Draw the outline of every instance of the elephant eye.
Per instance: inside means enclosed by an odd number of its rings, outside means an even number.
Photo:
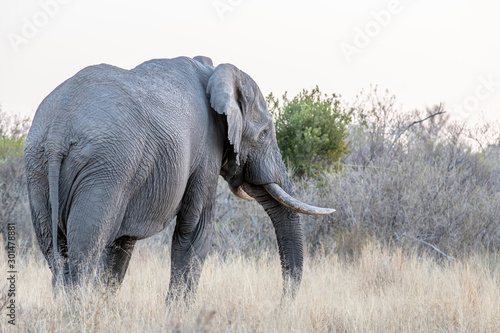
[[[260,141],[264,140],[267,137],[268,131],[267,127],[266,129],[262,130],[260,134],[259,135],[259,139]]]

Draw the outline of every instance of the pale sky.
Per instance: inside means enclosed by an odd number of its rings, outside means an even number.
[[[203,55],[211,57],[215,64],[230,62],[254,78],[265,95],[271,92],[280,97],[286,90],[291,97],[303,89],[313,89],[317,84],[322,92],[340,94],[349,102],[361,89],[368,90],[371,84],[394,94],[405,110],[443,103],[448,111],[458,118],[475,118],[482,112],[491,119],[500,119],[500,3],[492,0],[404,0],[312,1],[214,0],[170,1],[162,0],[123,1],[69,0],[3,0],[0,4],[0,104],[6,113],[32,116],[40,103],[56,86],[87,65],[107,63],[126,68],[132,68],[148,59]]]

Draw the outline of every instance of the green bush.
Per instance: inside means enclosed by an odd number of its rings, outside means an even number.
[[[1,104],[0,106],[0,163],[19,157],[23,156],[23,152],[26,139],[30,124],[30,119],[26,118],[21,119],[16,116],[9,116],[2,111]]]
[[[350,113],[341,107],[339,97],[334,94],[330,97],[326,93],[323,97],[317,86],[310,92],[304,90],[290,101],[285,93],[283,97],[283,106],[271,93],[267,98],[269,109],[275,121],[277,139],[283,159],[293,170],[296,176],[316,176],[325,171],[339,170],[339,161],[348,151],[348,144],[346,140],[348,136],[347,127],[351,120]]]
[[[23,155],[23,153],[25,142],[25,136],[19,137],[4,136],[0,136],[0,163]]]

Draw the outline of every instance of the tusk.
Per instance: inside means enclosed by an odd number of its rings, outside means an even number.
[[[247,200],[253,200],[253,197],[252,197],[245,192],[241,186],[236,187],[238,188],[234,188],[231,186],[229,186],[232,193],[242,199]]]
[[[263,185],[263,186],[268,193],[276,200],[280,203],[289,208],[299,213],[311,215],[324,215],[334,213],[335,209],[315,207],[304,203],[298,200],[291,196],[287,193],[278,185],[274,183]]]

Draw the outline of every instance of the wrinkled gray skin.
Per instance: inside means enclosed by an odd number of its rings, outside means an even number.
[[[33,224],[40,247],[53,274],[54,290],[62,283],[66,286],[75,286],[92,269],[98,267],[108,285],[116,287],[122,282],[136,241],[152,236],[164,229],[173,218],[177,217],[171,252],[171,276],[168,299],[178,287],[185,287],[189,291],[195,290],[213,232],[213,218],[218,176],[222,175],[233,190],[241,187],[261,204],[271,219],[275,228],[285,283],[283,293],[293,295],[301,281],[303,254],[303,236],[298,214],[279,203],[263,189],[263,184],[276,183],[291,195],[292,189],[277,145],[273,123],[264,99],[256,83],[246,74],[230,64],[222,64],[214,68],[210,59],[205,57],[149,60],[130,71],[103,64],[85,68],[56,88],[39,106],[27,139],[25,151],[28,186]]]

